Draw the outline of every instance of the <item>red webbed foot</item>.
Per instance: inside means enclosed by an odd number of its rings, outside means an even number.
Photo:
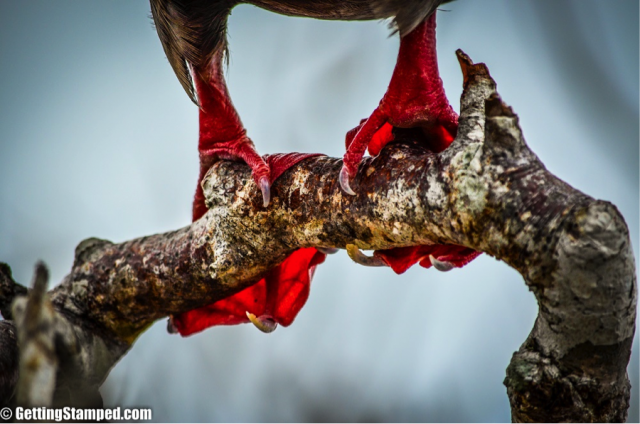
[[[425,136],[424,140],[432,151],[439,152],[447,148],[454,139],[457,132],[458,118],[448,101],[438,72],[435,31],[436,25],[435,12],[401,40],[399,54],[389,87],[379,105],[373,112],[370,117],[348,133],[346,138],[347,150],[340,176],[340,182],[344,191],[349,194],[355,194],[350,186],[350,181],[356,173],[367,146],[371,155],[377,155],[384,146],[393,139],[392,128],[421,128]]]
[[[169,323],[169,331],[177,332],[184,336],[199,332],[209,327],[219,325],[232,325],[251,322],[260,330],[267,333],[276,329],[277,325],[287,326],[291,324],[307,300],[311,281],[317,265],[323,262],[332,249],[301,248],[293,252],[279,265],[270,270],[258,282],[238,293],[207,306],[186,312],[172,317]],[[273,184],[278,177],[288,169],[306,158],[318,156],[319,154],[290,153],[286,154],[266,155],[263,159],[269,170],[268,179],[269,184]],[[198,209],[194,204],[194,210],[206,209],[204,202]]]
[[[460,245],[429,245],[415,246],[374,251],[374,256],[367,256],[363,253],[354,245],[347,245],[347,251],[352,260],[357,263],[366,266],[386,266],[391,267],[393,271],[399,274],[403,273],[416,263],[425,268],[433,267],[438,270],[444,272],[449,271],[454,268],[460,268],[467,264],[482,253]]]
[[[279,325],[286,326],[290,325],[306,302],[309,295],[310,285],[316,266],[325,261],[326,255],[314,248],[303,248],[297,250],[285,259],[283,263],[267,272],[265,276],[253,285],[234,295],[207,306],[190,311],[173,317],[171,323],[182,336],[194,334],[212,326],[223,325],[232,325],[251,322],[260,330],[267,333],[272,332]]]

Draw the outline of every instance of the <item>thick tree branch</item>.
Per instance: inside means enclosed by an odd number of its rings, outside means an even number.
[[[109,369],[143,331],[157,319],[214,302],[247,287],[298,247],[345,247],[350,243],[364,249],[380,249],[433,243],[462,245],[488,253],[520,271],[541,308],[532,333],[511,361],[505,379],[515,421],[618,421],[626,419],[630,384],[626,374],[636,314],[636,275],[627,226],[614,205],[590,198],[553,176],[527,147],[518,124],[518,117],[502,102],[484,64],[474,65],[459,51],[464,80],[459,131],[455,142],[440,155],[427,151],[419,144],[420,135],[410,130],[396,131],[396,142],[386,147],[378,157],[364,160],[353,183],[357,196],[343,195],[337,180],[342,161],[324,156],[305,160],[284,174],[274,185],[272,205],[265,209],[248,168],[241,163],[217,162],[203,181],[209,213],[187,228],[117,244],[94,238],[79,244],[72,272],[49,295],[59,315],[72,327],[77,350],[68,355],[77,374],[97,387],[104,380]]]

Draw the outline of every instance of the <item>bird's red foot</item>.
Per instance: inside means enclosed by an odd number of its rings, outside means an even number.
[[[411,32],[402,38],[397,63],[389,87],[379,105],[368,119],[346,135],[347,151],[344,156],[344,161],[340,176],[340,183],[346,193],[355,194],[350,186],[350,181],[355,175],[367,147],[372,155],[377,155],[384,146],[393,139],[392,127],[403,128],[421,128],[425,136],[425,141],[430,149],[436,152],[444,150],[453,140],[457,132],[458,118],[448,101],[438,72],[435,31],[436,25],[435,12]]]
[[[455,268],[459,268],[467,264],[482,253],[463,246],[455,245],[431,245],[415,246],[382,250],[376,250],[373,256],[366,256],[354,245],[347,245],[347,251],[352,260],[357,263],[366,266],[386,266],[390,267],[398,274],[402,274],[412,266],[418,262],[423,268],[429,268],[432,266],[437,270],[445,272]]]
[[[229,325],[251,322],[263,332],[272,332],[278,324],[286,326],[292,322],[308,298],[310,282],[316,266],[324,261],[326,255],[313,248],[305,248],[295,251],[285,259],[283,263],[273,268],[255,284],[236,294],[207,306],[170,317],[168,329],[184,336],[198,332],[215,325]],[[270,186],[282,173],[302,160],[317,155],[296,153],[265,156],[259,156],[247,134],[230,99],[218,61],[213,61],[214,67],[209,81],[205,81],[198,75],[194,76],[200,107],[200,136],[198,149],[200,154],[200,173],[193,208],[193,222],[203,216],[207,211],[200,182],[216,159],[243,160],[252,170],[253,179],[261,190],[264,207],[268,206],[271,196]]]
[[[196,74],[194,78],[198,99],[200,103],[199,128],[199,142],[198,149],[200,157],[200,172],[193,207],[193,221],[198,219],[207,211],[204,202],[204,197],[200,183],[202,179],[215,160],[219,159],[238,160],[244,161],[252,170],[253,179],[261,190],[265,207],[270,203],[270,177],[271,171],[267,163],[256,151],[253,143],[249,138],[231,101],[221,70],[216,68],[209,81],[205,81]]]
[[[252,170],[252,177],[262,193],[264,207],[268,206],[271,196],[270,190],[271,184],[271,170],[269,166],[261,156],[256,151],[252,142],[245,134],[238,138],[230,141],[222,142],[217,142],[213,148],[200,150],[200,172],[198,182],[202,181],[206,173],[212,165],[218,159],[237,160],[244,161]],[[204,203],[204,196],[201,185],[198,183],[193,205],[193,221],[199,219],[207,210]]]
[[[294,252],[280,265],[272,269],[260,280],[255,284],[232,296],[207,306],[200,308],[172,317],[172,324],[183,337],[217,325],[232,325],[251,322],[259,329],[264,332],[272,332],[278,325],[287,326],[291,324],[306,301],[309,295],[310,283],[317,265],[324,262],[326,255],[313,248],[303,248]]]
[[[350,186],[350,180],[356,173],[365,151],[368,147],[370,155],[377,155],[385,145],[394,139],[392,128],[421,128],[424,134],[424,140],[431,151],[440,152],[449,146],[457,134],[458,117],[449,104],[439,75],[437,63],[435,30],[436,26],[435,12],[413,31],[402,38],[398,59],[389,87],[379,105],[368,119],[361,122],[359,126],[348,132],[346,136],[346,152],[339,180],[344,191],[349,194],[355,194]],[[464,266],[481,253],[459,245],[426,245],[375,251],[373,256],[369,257],[360,252],[355,245],[348,245],[347,250],[349,255],[355,262],[367,266],[390,266],[396,273],[401,274],[416,263],[426,268],[433,267],[441,272]]]
[[[268,271],[266,275],[255,284],[234,295],[204,307],[171,317],[168,328],[170,332],[178,332],[184,336],[199,332],[209,327],[219,325],[232,325],[251,322],[260,330],[267,333],[275,330],[278,324],[287,326],[291,324],[307,300],[311,282],[316,266],[324,261],[329,250],[321,251],[315,248],[303,248],[295,251],[279,265]],[[312,154],[291,153],[287,154],[266,155],[263,159],[269,170],[267,182],[271,185],[283,172],[303,160],[320,154]],[[194,204],[194,220],[199,218],[195,211],[207,211],[203,200],[201,204]]]

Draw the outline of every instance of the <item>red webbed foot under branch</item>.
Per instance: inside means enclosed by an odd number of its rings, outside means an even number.
[[[326,255],[313,248],[302,248],[291,254],[283,263],[269,271],[266,275],[255,284],[232,296],[205,307],[199,308],[173,317],[173,324],[181,335],[185,336],[199,332],[209,327],[219,325],[231,325],[252,322],[261,330],[265,332],[272,332],[278,324],[285,326],[290,325],[306,302],[309,295],[310,285],[316,266],[325,261]]]
[[[417,263],[424,268],[429,268],[433,266],[437,270],[445,272],[455,268],[460,268],[467,264],[482,253],[463,246],[455,245],[435,245],[428,245],[414,246],[374,251],[374,255],[370,257],[361,252],[355,245],[347,245],[347,251],[352,260],[357,263],[366,266],[387,266],[392,268],[395,273],[401,274]]]
[[[181,335],[185,336],[196,333],[213,326],[222,325],[233,325],[251,322],[261,331],[272,332],[278,324],[285,326],[290,325],[306,302],[309,295],[310,285],[316,266],[325,261],[326,254],[312,247],[296,250],[279,265],[270,270],[255,284],[234,295],[207,306],[172,317],[171,323]],[[321,155],[315,154],[290,153],[284,154],[267,155],[262,158],[269,169],[267,176],[270,185],[288,169],[307,158]],[[194,205],[194,210],[203,211],[199,218],[207,211],[202,198],[202,205]]]
[[[448,102],[438,70],[436,47],[436,13],[433,13],[411,32],[402,38],[397,61],[388,89],[380,103],[368,119],[364,121],[347,135],[347,151],[344,156],[344,162],[340,177],[340,182],[344,191],[349,194],[355,194],[350,186],[350,180],[356,173],[367,147],[372,155],[377,155],[384,145],[394,139],[391,131],[392,127],[405,128],[421,128],[425,136],[424,141],[433,152],[440,152],[449,146],[457,134],[458,119],[457,115]]]

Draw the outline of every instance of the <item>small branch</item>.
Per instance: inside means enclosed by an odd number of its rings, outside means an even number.
[[[102,407],[102,399],[98,390],[111,368],[131,345],[109,338],[105,338],[81,325],[72,324],[64,315],[64,309],[53,307],[46,292],[48,273],[44,263],[38,263],[35,270],[33,287],[27,296],[19,296],[13,302],[12,315],[16,321],[0,321],[0,345],[2,349],[0,356],[0,392],[3,406],[42,407],[71,406],[84,407]],[[8,272],[4,272],[5,278],[0,284],[4,288],[12,286],[20,287],[10,277],[10,271],[5,264],[0,264]],[[7,294],[23,291],[19,289],[3,291]]]
[[[552,175],[526,145],[514,112],[503,103],[484,64],[474,65],[465,54],[458,52],[464,78],[458,134],[453,144],[441,154],[431,153],[419,141],[422,135],[414,130],[395,130],[396,142],[389,144],[377,157],[364,159],[352,184],[357,196],[343,195],[337,180],[342,163],[337,158],[317,157],[305,160],[283,174],[272,188],[272,203],[266,210],[248,168],[240,163],[220,161],[213,166],[202,182],[209,211],[202,219],[183,229],[116,244],[100,239],[87,239],[78,246],[74,266],[63,282],[49,293],[65,329],[65,346],[77,346],[67,357],[77,377],[99,386],[113,364],[154,320],[212,303],[248,287],[295,249],[305,247],[385,249],[434,243],[462,245],[492,255],[519,271],[541,307],[534,329],[509,366],[506,381],[514,421],[544,421],[577,420],[617,421],[626,419],[630,386],[626,373],[636,314],[636,277],[627,226],[614,205],[588,197]]]
[[[13,313],[18,331],[18,341],[20,349],[19,374],[17,397],[18,404],[27,407],[51,406],[55,387],[58,359],[55,354],[53,334],[53,309],[47,298],[46,292],[49,276],[48,271],[43,262],[38,262],[35,268],[33,287],[28,298],[22,297],[14,301]]]

